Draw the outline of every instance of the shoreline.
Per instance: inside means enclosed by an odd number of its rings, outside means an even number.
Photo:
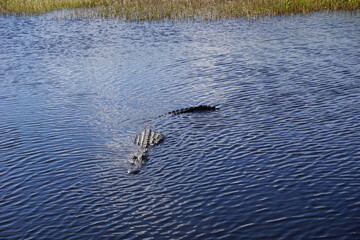
[[[91,18],[96,17],[115,18],[133,21],[156,20],[191,19],[212,20],[242,18],[255,18],[271,16],[314,13],[315,12],[348,11],[355,11],[360,9],[360,1],[354,0],[322,0],[318,1],[308,0],[261,0],[257,1],[247,0],[65,0],[61,1],[43,0],[31,0],[27,1],[19,0],[3,0],[0,4],[0,15],[36,15],[64,9],[75,10],[74,18]]]

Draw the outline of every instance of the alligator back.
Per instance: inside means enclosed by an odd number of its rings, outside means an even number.
[[[136,136],[134,143],[144,148],[148,148],[148,147],[156,145],[161,142],[165,138],[164,135],[158,132],[154,131],[150,129],[147,129],[145,130]]]

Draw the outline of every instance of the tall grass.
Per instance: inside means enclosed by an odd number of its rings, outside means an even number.
[[[108,17],[116,17],[129,20],[146,20],[169,19],[190,18],[213,19],[279,15],[298,13],[306,13],[318,11],[353,10],[360,10],[360,0],[0,0],[0,14],[39,14],[55,10],[67,8],[83,8],[87,9],[91,8],[93,13],[97,16]]]

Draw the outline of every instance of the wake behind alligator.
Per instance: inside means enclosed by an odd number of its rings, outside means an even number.
[[[137,152],[133,154],[129,160],[133,167],[127,171],[130,174],[135,174],[139,173],[142,165],[146,163],[148,156],[149,149],[153,146],[157,145],[165,139],[164,135],[151,129],[146,129],[135,137],[134,143],[141,147]],[[205,105],[201,105],[193,107],[185,108],[169,112],[158,117],[162,117],[182,114],[195,112],[206,111],[214,111],[219,109],[218,107]]]

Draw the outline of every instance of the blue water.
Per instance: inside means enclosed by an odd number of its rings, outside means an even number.
[[[356,13],[323,13],[301,16],[277,17],[253,20],[197,21],[123,22],[115,20],[82,20],[60,19],[52,14],[38,16],[0,17],[0,239],[237,239],[360,239],[360,15]],[[138,149],[133,143],[135,136],[146,128],[151,128],[166,135],[165,141],[149,151],[149,160],[138,175],[127,175],[129,157]],[[195,113],[159,118],[155,117],[169,111],[201,104],[220,106],[220,111]]]

